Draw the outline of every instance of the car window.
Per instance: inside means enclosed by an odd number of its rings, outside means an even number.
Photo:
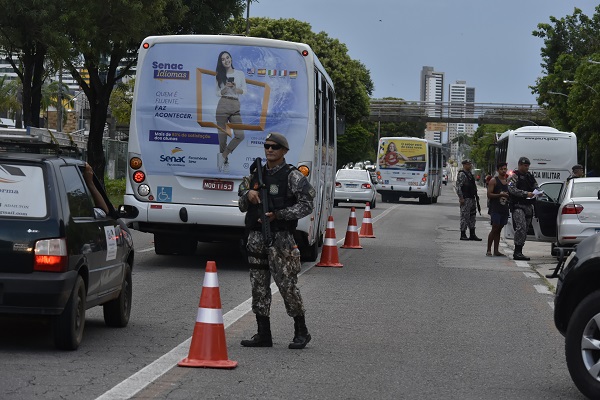
[[[561,190],[564,185],[560,182],[550,182],[540,185],[540,189],[544,191],[544,192],[540,199],[543,200],[547,200],[555,202],[558,202],[558,200]]]
[[[86,190],[85,184],[75,166],[66,166],[61,167],[61,171],[67,195],[68,202],[71,215],[73,218],[82,217],[94,217],[94,211],[92,201]]]
[[[336,176],[337,179],[353,179],[370,180],[368,176],[366,175],[369,173],[365,170],[347,170],[343,169],[345,170],[339,170]]]
[[[586,182],[578,181],[575,179],[573,183],[572,197],[591,197],[598,198],[598,193],[600,190],[600,182]]]
[[[38,166],[24,165],[17,165],[0,163],[0,216],[20,218],[44,218],[47,214],[46,187],[42,168]]]

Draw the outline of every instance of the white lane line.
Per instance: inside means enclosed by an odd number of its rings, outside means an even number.
[[[151,247],[146,249],[140,250],[136,250],[136,253],[142,253],[147,252],[154,251],[154,247]]]
[[[538,293],[543,294],[548,294],[552,295],[553,294],[548,288],[546,285],[534,285],[534,287]]]
[[[400,204],[397,204],[387,209],[376,217],[372,218],[372,222],[373,224],[393,210],[401,206]],[[338,240],[337,243],[338,244],[343,243],[345,240],[345,233],[344,231],[344,236],[343,238]]]
[[[131,398],[150,384],[157,380],[168,371],[177,365],[179,361],[188,356],[191,339],[190,337],[167,353],[109,390],[95,400],[119,400]],[[245,301],[228,312],[223,317],[224,327],[227,328],[251,311],[251,307],[252,299],[250,298]],[[373,219],[373,223],[382,218],[400,205],[396,205],[391,207]],[[271,283],[271,288],[272,294],[278,293],[278,289],[275,283]],[[300,273],[299,276],[313,268],[316,263],[311,263],[311,265]],[[137,251],[138,252],[146,252],[154,250],[154,248]],[[344,239],[337,242],[341,243]]]

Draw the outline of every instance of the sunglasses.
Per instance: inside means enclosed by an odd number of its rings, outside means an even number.
[[[283,146],[282,146],[278,144],[269,144],[265,143],[264,145],[264,149],[268,150],[270,148],[274,150],[278,150],[282,149]]]

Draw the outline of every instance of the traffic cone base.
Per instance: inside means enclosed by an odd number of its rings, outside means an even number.
[[[362,249],[362,245],[361,247],[359,241],[358,229],[356,221],[355,207],[352,207],[350,215],[346,234],[344,244],[340,247],[345,248]]]
[[[231,369],[236,367],[238,362],[229,360],[227,354],[227,348],[222,314],[218,280],[216,270],[216,265],[214,261],[208,261],[206,267],[202,291],[188,357],[178,362],[178,366],[188,367],[225,368]]]
[[[360,238],[375,238],[373,231],[372,218],[371,220],[370,203],[367,201],[366,205],[362,222],[359,235]]]
[[[314,266],[321,267],[343,267],[343,264],[339,263],[339,260],[337,248],[337,241],[335,235],[335,229],[332,215],[328,217],[327,227],[320,261]]]

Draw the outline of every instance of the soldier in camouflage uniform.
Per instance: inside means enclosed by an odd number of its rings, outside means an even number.
[[[477,237],[475,233],[475,228],[477,204],[477,188],[475,180],[471,172],[472,164],[469,159],[462,160],[463,169],[458,173],[455,186],[455,190],[459,198],[460,210],[460,227],[461,235],[460,240],[466,240],[481,241],[482,239]],[[470,235],[468,238],[465,231],[468,227],[470,231]]]
[[[527,261],[531,259],[522,254],[522,250],[526,240],[528,229],[534,214],[534,195],[533,191],[539,187],[534,176],[529,172],[530,160],[526,157],[521,157],[518,161],[518,168],[514,170],[508,181],[508,191],[510,196],[510,200],[514,232],[514,246],[513,260],[523,260]]]
[[[268,199],[260,199],[258,181],[254,174],[244,178],[239,188],[239,209],[246,213],[246,227],[249,232],[247,246],[252,292],[252,309],[256,316],[258,327],[258,333],[248,340],[242,340],[241,345],[247,347],[272,347],[272,339],[270,325],[270,316],[271,296],[270,281],[272,276],[283,298],[288,315],[294,318],[295,335],[288,347],[292,349],[303,349],[311,339],[305,323],[305,312],[301,295],[297,285],[298,280],[297,276],[301,268],[299,255],[292,253],[298,251],[293,235],[298,220],[312,212],[315,191],[305,176],[294,167],[286,163],[284,157],[289,148],[286,138],[278,133],[270,133],[266,138],[264,146],[267,163],[263,170],[264,181],[269,190]],[[271,211],[267,213],[274,242],[268,247],[263,238],[261,226],[262,208],[261,201],[267,201]]]

